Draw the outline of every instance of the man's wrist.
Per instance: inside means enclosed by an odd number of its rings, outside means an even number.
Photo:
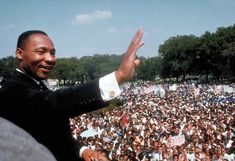
[[[82,158],[82,153],[83,155],[84,150],[89,149],[89,147],[84,146],[80,149],[79,154],[80,158]]]
[[[120,87],[119,86],[115,76],[115,72],[113,72],[109,74],[104,76],[99,79],[99,87],[101,92],[101,96],[104,101],[108,101],[113,99],[120,95],[121,91]]]
[[[124,80],[121,79],[120,72],[116,71],[114,72],[116,80],[119,85],[123,84]]]

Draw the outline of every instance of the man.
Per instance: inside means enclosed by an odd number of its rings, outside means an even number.
[[[22,128],[30,134],[40,143],[46,146],[53,154],[58,161],[76,161],[82,158],[87,161],[98,159],[108,160],[103,155],[88,148],[83,146],[80,142],[76,141],[72,136],[69,122],[69,118],[88,112],[96,110],[107,105],[108,101],[118,96],[120,93],[119,85],[133,78],[135,68],[141,63],[136,57],[137,50],[144,44],[141,40],[143,35],[143,29],[140,29],[135,35],[127,50],[117,71],[95,80],[81,86],[77,86],[61,89],[54,91],[50,90],[40,81],[49,78],[51,71],[56,63],[55,50],[53,42],[45,32],[38,30],[33,30],[27,31],[21,34],[18,39],[16,51],[16,57],[18,61],[18,66],[11,80],[5,83],[0,90],[0,99],[1,103],[7,105],[0,108],[0,116],[5,118]]]

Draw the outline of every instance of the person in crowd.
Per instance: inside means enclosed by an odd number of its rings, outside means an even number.
[[[43,80],[48,79],[56,63],[56,50],[52,40],[45,31],[37,30],[31,30],[23,32],[18,38],[16,50],[15,54],[18,62],[18,65],[13,75],[12,79],[5,83],[0,90],[0,102],[6,106],[0,106],[0,116],[10,121],[25,130],[31,135],[40,143],[47,147],[52,153],[58,161],[77,161],[82,159],[87,161],[96,160],[109,160],[100,152],[95,151],[83,145],[82,140],[78,140],[73,137],[70,126],[70,118],[89,112],[94,111],[100,108],[107,106],[110,100],[120,95],[120,90],[119,86],[133,78],[135,68],[141,63],[136,57],[137,50],[143,45],[142,38],[144,33],[142,28],[136,32],[127,50],[124,54],[123,60],[117,70],[105,76],[98,79],[98,78],[83,85],[59,89],[55,91],[50,90],[43,84]]]

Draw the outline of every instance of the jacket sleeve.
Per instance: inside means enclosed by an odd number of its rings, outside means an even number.
[[[50,107],[57,112],[66,114],[70,117],[71,117],[96,110],[103,107],[107,106],[109,104],[108,100],[107,102],[103,101],[99,87],[99,80],[97,79],[95,80],[90,82],[83,85],[78,86],[74,86],[60,89],[57,90],[52,92],[45,92],[43,97],[45,104],[46,105]]]

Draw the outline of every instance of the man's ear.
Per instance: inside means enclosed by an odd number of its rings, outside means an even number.
[[[23,58],[23,50],[21,48],[17,48],[15,53],[18,60],[22,60]]]

